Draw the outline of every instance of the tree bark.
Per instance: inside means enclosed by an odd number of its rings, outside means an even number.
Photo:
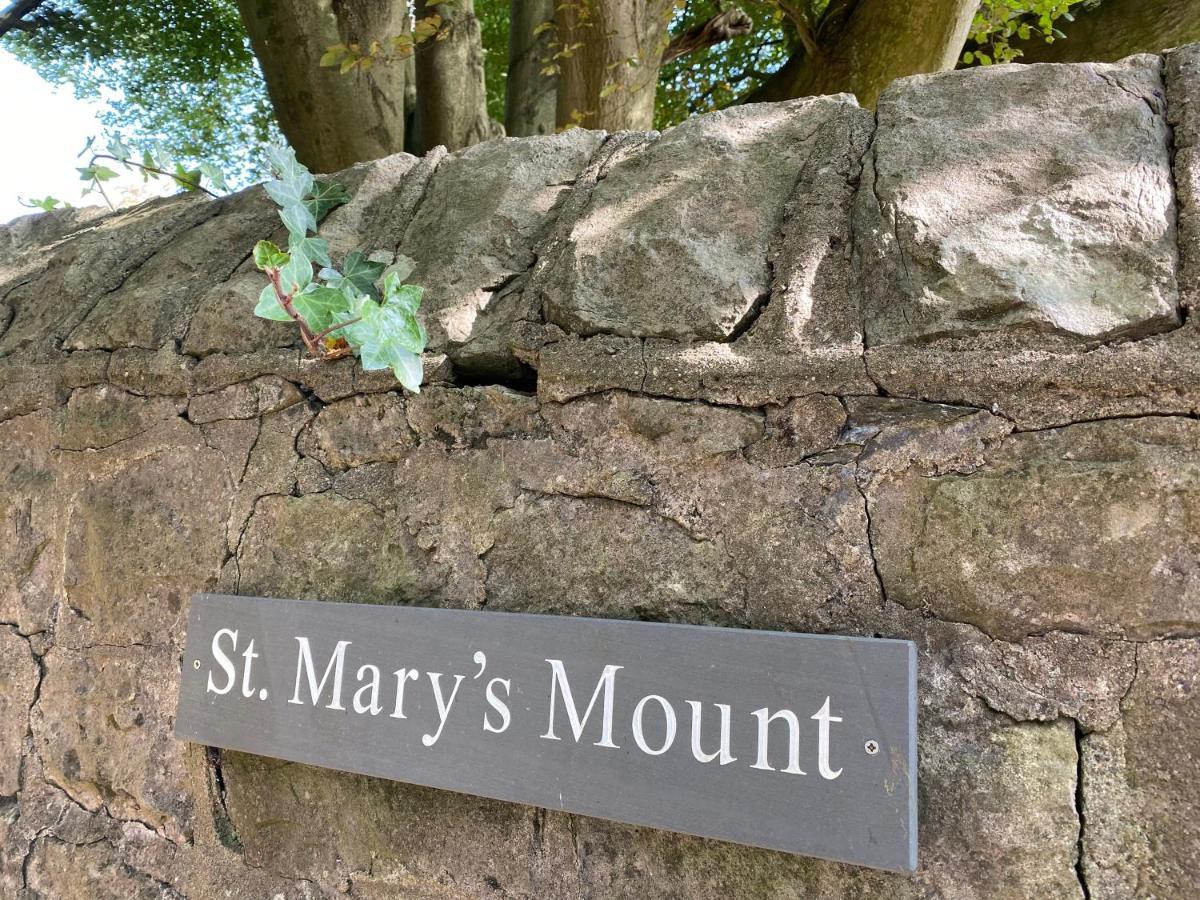
[[[404,148],[404,114],[405,66],[379,64],[366,71],[340,74],[337,68],[320,68],[319,59],[331,44],[356,42],[366,50],[372,40],[383,40],[408,30],[405,4],[378,3],[371,0],[238,0],[238,7],[263,73],[281,130],[295,150],[299,160],[315,172],[333,172],[355,163],[392,154]]]
[[[1133,54],[1145,52],[1153,53],[1169,48],[1200,40],[1200,3],[1195,0],[1104,0],[1098,6],[1091,8],[1076,8],[1074,22],[1059,21],[1058,26],[1067,36],[1048,44],[1042,39],[1012,42],[1012,46],[1024,52],[1018,61],[1023,63],[1050,62],[1114,61]]]
[[[840,4],[834,3],[816,33],[816,53],[799,48],[775,74],[744,99],[748,102],[775,101],[798,97],[843,92],[853,92],[864,107],[873,107],[884,87],[895,79],[907,75],[948,70],[957,64],[979,0],[850,0]]]
[[[513,136],[523,136],[554,133],[555,127],[557,76],[542,73],[543,61],[551,56],[550,41],[553,30],[549,29],[535,35],[535,31],[543,22],[554,22],[555,0],[511,0],[510,12],[505,114],[506,133]]]
[[[13,29],[26,30],[33,27],[32,23],[22,21],[23,17],[29,14],[45,3],[47,0],[18,0],[0,13],[0,36]]]
[[[645,130],[652,127],[658,73],[663,53],[668,43],[667,29],[673,6],[672,0],[563,0],[556,8],[555,27],[557,49],[570,54],[557,60],[560,66],[555,122],[561,127],[573,125],[612,130]]]
[[[499,133],[488,116],[480,24],[475,16],[473,0],[460,0],[453,8],[438,4],[418,2],[416,12],[418,19],[434,14],[441,16],[446,32],[445,39],[428,41],[418,45],[414,54],[417,86],[415,126],[417,143],[425,152],[441,144],[451,151],[466,147],[495,136]]]

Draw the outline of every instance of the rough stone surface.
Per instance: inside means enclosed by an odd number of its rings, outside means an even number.
[[[542,286],[549,319],[576,334],[612,333],[626,336],[726,340],[747,325],[753,310],[765,301],[773,286],[767,248],[779,228],[784,205],[814,153],[830,152],[816,136],[848,101],[831,97],[778,104],[736,107],[684,123],[611,167],[569,233],[570,246]],[[832,169],[832,159],[819,159],[814,164]]]
[[[1013,639],[1054,629],[1144,639],[1200,632],[1200,534],[1193,524],[1200,519],[1200,421],[1169,417],[1082,424],[1062,429],[1011,436],[973,471],[932,476],[910,470],[877,478],[869,487],[874,545],[884,587],[890,599],[952,621],[969,622],[993,636]]]
[[[290,328],[247,315],[262,283],[245,254],[279,226],[258,188],[225,200],[165,199],[113,214],[57,213],[0,226],[0,714],[0,897],[588,897],[1190,900],[1200,892],[1196,810],[1200,596],[1200,358],[1196,172],[1200,49],[1111,65],[988,69],[904,80],[885,94],[878,120],[839,97],[734,110],[658,135],[573,133],[372,162],[337,175],[355,196],[324,223],[336,256],[356,247],[415,255],[438,351],[427,354],[422,394],[404,394],[390,373],[308,359]],[[341,601],[520,610],[913,639],[919,657],[920,868],[905,877],[183,744],[171,734],[188,595],[205,590]]]
[[[904,79],[887,89],[879,100],[877,132],[864,177],[870,188],[859,193],[867,339],[871,346],[1022,331],[1088,341],[1142,336],[1180,324],[1175,274],[1174,207],[1160,58],[1145,56],[1115,64],[1007,66]]]

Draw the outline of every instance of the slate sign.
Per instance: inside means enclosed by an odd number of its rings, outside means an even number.
[[[916,659],[911,642],[539,615],[198,595],[191,605],[175,733],[185,740],[336,769],[884,869],[910,871],[916,866]]]

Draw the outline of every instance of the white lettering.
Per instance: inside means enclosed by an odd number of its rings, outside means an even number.
[[[355,692],[352,705],[353,711],[360,714],[369,712],[372,716],[380,714],[382,708],[378,702],[380,686],[380,669],[373,665],[367,664],[359,668],[356,677],[362,683],[364,674],[369,671],[371,675],[370,680],[365,683]],[[367,692],[371,693],[369,702],[364,703],[361,698]]]
[[[786,722],[789,728],[789,764],[783,771],[790,774],[807,774],[799,768],[799,723],[795,714],[789,710],[781,710],[769,715],[766,707],[752,713],[758,720],[758,728],[757,761],[750,767],[764,770],[775,771],[768,761],[769,724],[776,719],[781,719]]]
[[[506,699],[511,692],[511,684],[509,679],[493,678],[487,684],[485,692],[487,703],[502,716],[502,723],[499,728],[492,726],[489,720],[487,710],[484,715],[484,730],[493,733],[503,733],[511,723],[511,717],[507,703],[497,697],[493,687],[498,684],[503,685]]]
[[[441,673],[428,672],[427,674],[432,684],[439,715],[439,725],[436,733],[422,735],[422,744],[427,747],[433,746],[439,738],[460,685],[464,677],[456,674],[454,685],[448,702],[444,700],[440,683]]]
[[[217,663],[227,676],[225,687],[218,689],[214,683],[211,668],[208,674],[207,691],[222,695],[228,693],[232,688],[236,679],[235,667],[229,658],[220,647],[220,641],[223,636],[230,636],[233,640],[231,651],[236,649],[238,634],[236,630],[226,628],[218,630],[212,640],[211,649]]]
[[[545,659],[552,667],[552,685],[548,731],[540,737],[547,739],[560,740],[554,733],[554,721],[555,703],[559,688],[561,687],[563,702],[575,740],[579,741],[599,695],[604,692],[601,737],[594,745],[612,748],[619,748],[612,740],[613,707],[614,701],[613,694],[615,673],[623,666],[606,665],[582,719],[578,715],[562,661],[555,659]]]
[[[299,647],[294,693],[288,702],[294,704],[303,704],[300,695],[301,675],[306,672],[312,704],[318,706],[319,698],[332,671],[333,675],[332,696],[331,702],[327,705],[328,709],[345,711],[341,701],[345,648],[350,645],[351,641],[339,641],[319,683],[316,680],[310,646],[307,638],[296,636]]]
[[[822,777],[829,780],[836,779],[841,773],[843,769],[831,770],[829,759],[829,726],[831,722],[843,722],[840,717],[832,716],[830,712],[831,699],[827,696],[825,701],[819,712],[810,717],[818,722],[818,761],[819,771]]]
[[[702,704],[697,701],[687,701],[692,710],[691,750],[695,759],[703,763],[710,762],[719,757],[721,765],[725,765],[737,760],[730,752],[730,722],[731,710],[729,705],[723,704],[714,704],[721,712],[721,734],[719,751],[712,753],[706,753],[701,749],[702,713]]]
[[[663,697],[651,694],[642,698],[635,707],[632,723],[633,736],[636,744],[644,752],[650,755],[660,755],[666,752],[673,743],[676,733],[676,717],[672,705]],[[662,709],[665,717],[666,732],[662,746],[656,750],[650,748],[645,742],[642,722],[645,705],[650,701],[656,701]]]

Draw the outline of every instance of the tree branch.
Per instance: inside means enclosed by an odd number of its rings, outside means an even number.
[[[735,37],[749,34],[753,29],[753,22],[749,15],[739,8],[733,7],[717,14],[705,22],[677,35],[673,36],[663,54],[662,63],[664,65],[680,57],[710,46],[730,40]]]
[[[38,7],[43,5],[48,0],[16,0],[0,13],[0,37],[12,30],[29,30],[31,24],[20,21],[27,15],[32,12]]]

